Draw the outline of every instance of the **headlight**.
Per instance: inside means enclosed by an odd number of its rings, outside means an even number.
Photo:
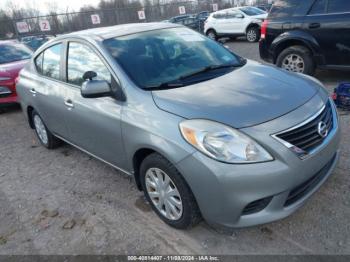
[[[186,141],[203,153],[219,161],[230,163],[250,163],[270,161],[274,158],[261,146],[250,138],[239,131],[219,123],[207,120],[186,120],[180,123],[180,129],[182,134]]]
[[[11,78],[9,77],[0,77],[0,81],[4,81],[11,80]]]

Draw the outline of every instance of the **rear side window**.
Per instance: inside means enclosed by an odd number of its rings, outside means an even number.
[[[299,5],[301,1],[299,0],[280,0],[276,2],[275,3],[272,7],[269,14],[269,18],[280,18],[289,17],[293,16]]]
[[[226,18],[226,14],[224,13],[217,13],[212,16],[216,19],[225,19]]]
[[[328,0],[317,0],[313,5],[309,13],[309,14],[313,15],[311,14],[322,14],[326,13],[327,1]]]
[[[93,50],[87,46],[76,42],[70,42],[69,44],[67,66],[67,70],[68,82],[72,84],[80,86],[84,82],[83,75],[86,71],[94,71],[97,75],[96,80],[105,80],[109,83],[111,83],[111,74],[109,70]]]
[[[350,2],[349,0],[343,1],[345,0],[328,0],[328,13],[339,13],[350,12]]]
[[[41,73],[45,76],[55,79],[60,79],[60,59],[62,44],[58,44],[46,49],[43,53],[43,59]]]

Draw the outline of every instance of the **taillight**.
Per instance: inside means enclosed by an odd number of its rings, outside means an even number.
[[[19,76],[15,78],[15,83],[17,86],[17,84],[19,80]]]
[[[265,39],[266,37],[267,32],[268,20],[264,20],[261,26],[261,39]]]
[[[332,98],[334,101],[337,100],[337,89],[334,89],[334,91],[332,95]]]

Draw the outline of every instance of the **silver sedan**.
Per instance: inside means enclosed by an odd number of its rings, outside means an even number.
[[[37,50],[29,64],[21,71],[17,86],[17,90],[23,110],[31,128],[35,130],[42,145],[50,149],[57,147],[64,141],[105,162],[133,177],[139,189],[144,191],[146,197],[153,209],[163,221],[176,228],[187,228],[196,224],[203,218],[209,223],[232,227],[249,226],[273,221],[287,216],[298,209],[330,176],[337,162],[340,137],[336,108],[321,83],[313,78],[285,71],[242,58],[214,41],[185,27],[168,23],[149,23],[124,25],[83,31],[61,36],[45,44]]]

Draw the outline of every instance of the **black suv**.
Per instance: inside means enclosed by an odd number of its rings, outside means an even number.
[[[261,58],[267,61],[272,62],[278,66],[290,71],[298,72],[312,75],[316,67],[326,69],[342,69],[350,70],[350,0],[278,0],[273,6],[270,12],[267,20],[265,20],[261,28],[261,39],[259,48]]]

